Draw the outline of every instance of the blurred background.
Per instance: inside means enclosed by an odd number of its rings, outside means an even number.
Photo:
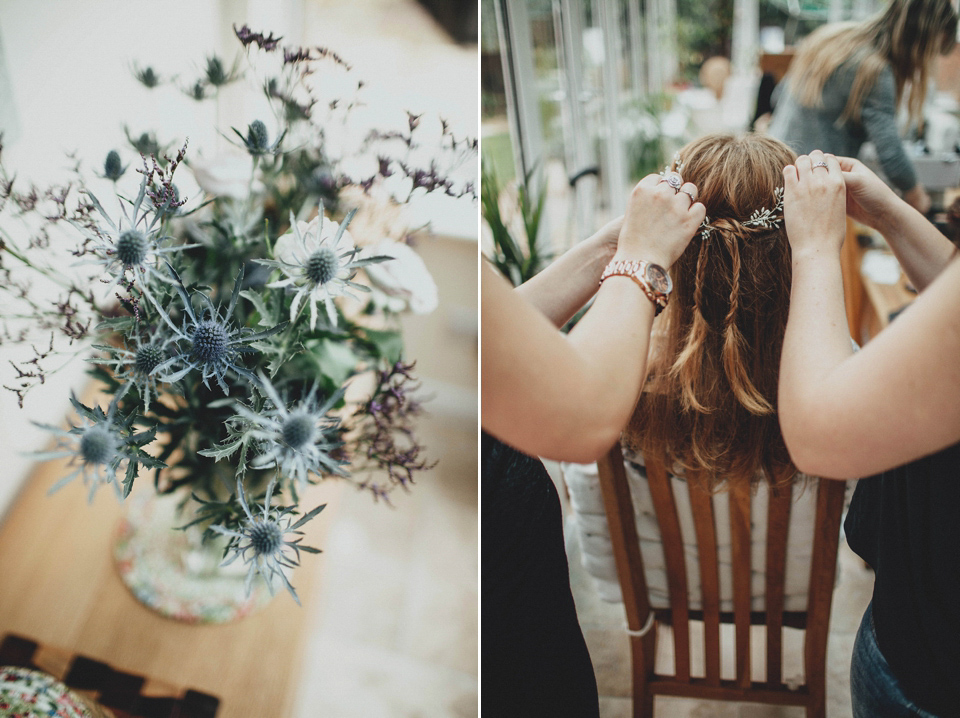
[[[413,208],[415,224],[431,223],[417,238],[417,249],[439,287],[439,308],[430,315],[403,317],[408,359],[416,359],[427,413],[420,425],[429,456],[439,462],[410,492],[395,495],[392,508],[350,490],[342,491],[327,520],[322,554],[302,591],[303,609],[281,596],[284,611],[297,612],[299,640],[293,646],[254,645],[229,656],[209,656],[212,662],[266,661],[282,652],[292,669],[283,677],[287,698],[275,715],[314,716],[473,716],[477,714],[477,267],[477,203],[440,197]],[[190,151],[212,155],[226,147],[219,130],[245,126],[260,100],[252,89],[228,86],[214,102],[197,103],[173,86],[148,92],[132,77],[133,62],[186,78],[200,75],[206,56],[215,53],[229,61],[241,51],[232,26],[273,33],[293,45],[324,45],[343,57],[366,84],[364,97],[381,125],[406,118],[405,111],[443,116],[457,136],[478,136],[477,3],[404,0],[175,0],[161,4],[115,0],[5,0],[0,7],[0,130],[4,134],[3,165],[21,181],[45,184],[64,180],[72,152],[90,168],[100,167],[108,151],[125,147],[124,125],[134,134],[156,130],[161,142],[190,137]],[[21,411],[12,392],[0,391],[0,513],[9,526],[17,521],[18,500],[28,482],[32,459],[21,452],[43,448],[46,438],[29,421],[63,422],[70,388],[83,391],[83,362],[73,362],[30,395]],[[60,635],[26,615],[27,596],[0,596],[0,633],[13,629],[62,647],[85,641],[83,623],[97,608],[64,603],[61,610],[81,614],[76,633]],[[0,343],[3,384],[15,376],[8,363],[26,358],[27,349]],[[109,663],[150,652],[150,641],[112,654],[104,647],[96,657]],[[88,510],[78,485],[61,492],[81,516]],[[95,523],[107,504],[116,500],[102,491],[88,519]],[[0,546],[0,564],[17,548]],[[217,685],[195,686],[216,694]]]
[[[864,20],[886,5],[882,0],[481,0],[481,119],[485,165],[504,185],[531,172],[532,187],[546,187],[547,203],[539,238],[554,250],[563,250],[624,210],[628,188],[647,173],[660,170],[679,147],[708,132],[748,130],[769,108],[769,94],[788,69],[797,43],[825,22]],[[936,92],[928,92],[927,133],[925,146],[912,149],[920,179],[935,193],[960,182],[960,165],[955,154],[960,60],[957,52],[939,61]]]

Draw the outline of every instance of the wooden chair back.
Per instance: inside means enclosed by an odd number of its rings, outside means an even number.
[[[647,461],[646,472],[663,544],[671,608],[651,609],[636,526],[633,503],[619,443],[597,462],[631,642],[634,718],[651,718],[656,695],[804,706],[809,718],[825,717],[827,639],[845,488],[844,481],[818,481],[807,609],[801,612],[784,611],[784,583],[791,504],[791,490],[769,490],[765,566],[765,611],[752,611],[751,580],[751,495],[747,492],[730,493],[730,511],[733,584],[733,612],[721,612],[717,538],[712,499],[705,491],[689,491],[699,558],[702,598],[701,609],[690,610],[684,547],[670,477],[662,465]],[[804,684],[793,689],[782,682],[783,626],[804,629]],[[656,674],[654,668],[658,624],[673,627],[675,670],[673,675]],[[750,625],[766,625],[766,682],[754,682],[751,677]],[[733,624],[735,639],[735,679],[721,679],[720,624]],[[704,622],[704,677],[692,677],[690,667],[690,620]]]

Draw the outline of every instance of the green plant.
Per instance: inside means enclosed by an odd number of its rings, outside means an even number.
[[[493,235],[494,249],[491,260],[501,273],[516,286],[528,280],[538,273],[549,260],[551,256],[542,252],[537,241],[546,194],[545,181],[538,182],[539,189],[533,195],[530,189],[535,167],[527,172],[522,183],[517,185],[517,204],[522,220],[526,238],[525,247],[515,238],[502,217],[499,202],[502,189],[497,174],[488,157],[484,157],[481,168],[481,202],[482,214]]]

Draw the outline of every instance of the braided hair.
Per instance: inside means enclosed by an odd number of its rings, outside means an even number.
[[[782,222],[758,224],[748,218],[774,205],[777,189],[783,185],[782,169],[796,157],[784,143],[762,134],[738,135],[709,135],[690,144],[679,152],[684,180],[695,183],[710,220],[710,230],[697,234],[671,270],[675,291],[656,328],[646,385],[624,438],[627,444],[678,472],[705,483],[706,490],[748,487],[763,479],[776,486],[791,481],[797,472],[783,443],[775,408],[780,357],[788,312],[791,277],[790,249]]]

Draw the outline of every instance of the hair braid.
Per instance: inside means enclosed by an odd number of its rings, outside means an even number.
[[[747,364],[743,356],[745,340],[736,320],[738,315],[741,267],[740,245],[742,228],[738,230],[729,230],[721,232],[732,261],[730,299],[729,308],[724,320],[724,339],[722,353],[724,370],[735,396],[747,411],[758,416],[772,413],[774,409],[754,385],[747,373]],[[740,224],[732,219],[731,224]]]
[[[700,394],[699,379],[702,373],[696,368],[690,371],[691,361],[698,357],[707,340],[710,329],[709,325],[702,312],[703,302],[703,288],[706,282],[709,237],[702,239],[697,258],[694,289],[694,299],[691,326],[687,333],[683,348],[679,353],[670,370],[672,376],[681,378],[681,404],[683,409],[704,413],[712,412],[712,407],[705,406],[698,398]]]

